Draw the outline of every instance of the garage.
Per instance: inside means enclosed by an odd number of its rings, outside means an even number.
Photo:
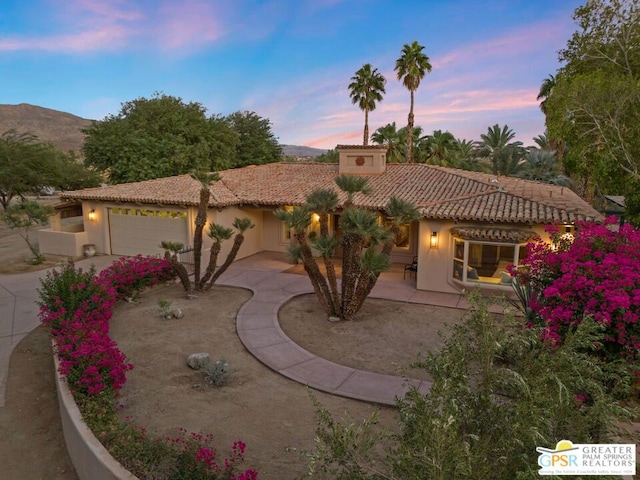
[[[188,215],[186,210],[127,208],[108,208],[108,215],[111,249],[111,254],[131,256],[139,254],[160,254],[164,252],[159,246],[162,241],[170,241],[183,243],[186,247],[189,243]]]

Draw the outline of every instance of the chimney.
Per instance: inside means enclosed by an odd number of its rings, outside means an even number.
[[[339,154],[339,174],[366,175],[378,175],[384,173],[386,166],[386,159],[388,147],[381,145],[364,146],[360,145],[337,145],[336,148]]]

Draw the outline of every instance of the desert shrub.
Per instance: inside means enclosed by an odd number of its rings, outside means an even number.
[[[433,380],[430,392],[423,394],[413,387],[397,403],[399,413],[398,434],[384,433],[375,426],[375,417],[359,424],[348,421],[337,422],[320,408],[316,450],[306,453],[310,460],[308,472],[311,478],[337,478],[367,480],[418,478],[432,479],[472,478],[476,480],[511,480],[537,477],[537,446],[554,445],[561,439],[568,438],[577,443],[604,443],[621,438],[620,422],[633,420],[633,412],[619,405],[606,387],[609,373],[604,360],[591,354],[602,342],[602,325],[588,317],[567,336],[565,342],[555,347],[541,340],[539,328],[525,328],[509,314],[500,319],[489,313],[486,302],[474,295],[470,299],[472,307],[461,324],[452,329],[441,350],[427,353],[424,359],[411,367],[426,368]],[[384,456],[371,456],[372,450],[382,443],[388,446]]]
[[[221,359],[213,363],[209,363],[203,366],[201,370],[204,372],[206,382],[215,387],[221,387],[229,381],[232,371],[228,363],[225,359]]]

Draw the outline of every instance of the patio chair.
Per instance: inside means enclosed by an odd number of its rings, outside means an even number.
[[[409,272],[411,278],[412,273],[414,276],[417,272],[418,266],[418,256],[414,257],[411,264],[407,264],[404,266],[404,270],[403,279],[406,279],[406,273]]]

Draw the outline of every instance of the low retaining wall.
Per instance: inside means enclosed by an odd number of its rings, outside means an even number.
[[[139,480],[132,474],[116,461],[94,435],[84,421],[65,380],[58,371],[59,363],[56,355],[54,354],[55,375],[60,414],[67,451],[80,480]]]

